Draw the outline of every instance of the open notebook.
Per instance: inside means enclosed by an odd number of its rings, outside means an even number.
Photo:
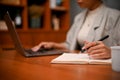
[[[57,63],[70,64],[111,64],[111,59],[90,59],[88,55],[89,54],[84,54],[80,53],[78,54],[72,53],[65,53],[61,55],[51,61],[51,63]]]

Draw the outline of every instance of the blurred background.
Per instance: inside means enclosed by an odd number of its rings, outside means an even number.
[[[7,10],[8,11],[15,26],[16,30],[18,34],[22,44],[26,47],[31,47],[35,45],[36,45],[42,41],[49,41],[62,42],[65,40],[67,31],[68,31],[73,22],[75,15],[79,13],[82,9],[80,8],[76,2],[76,0],[0,0],[0,43],[1,47],[6,48],[14,48],[14,46],[11,38],[7,29],[7,27],[3,18],[3,17]],[[106,5],[113,8],[120,10],[120,0],[103,0]]]

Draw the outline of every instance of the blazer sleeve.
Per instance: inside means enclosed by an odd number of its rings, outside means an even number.
[[[113,33],[114,37],[113,35],[115,43],[115,44],[120,46],[120,15],[119,15],[116,22],[115,27],[113,31],[114,31]],[[120,13],[119,12],[119,14],[120,14]]]
[[[77,25],[78,21],[80,21],[81,13],[76,16],[72,25],[67,33],[66,40],[64,43],[64,44],[66,47],[66,48],[70,49],[71,45],[72,45],[73,41],[75,38],[76,29],[78,29],[75,27],[79,27]]]

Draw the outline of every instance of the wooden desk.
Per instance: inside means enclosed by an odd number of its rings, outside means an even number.
[[[54,58],[58,56],[48,56],[38,57],[30,58],[26,58],[22,56],[14,50],[9,50],[11,51],[4,51],[0,53],[0,80],[120,80],[120,73],[119,73],[112,71],[111,66],[112,65],[75,65],[57,64],[51,64],[50,61]]]

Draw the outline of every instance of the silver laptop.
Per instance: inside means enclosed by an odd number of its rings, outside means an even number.
[[[36,52],[35,52],[30,49],[24,49],[22,45],[18,35],[16,31],[15,26],[12,22],[12,20],[9,14],[9,12],[6,12],[4,16],[4,19],[7,25],[8,29],[9,32],[14,43],[16,50],[20,53],[26,57],[33,57],[38,56],[51,55],[62,54],[63,52],[63,51],[55,49],[46,49],[42,48],[40,49]]]

